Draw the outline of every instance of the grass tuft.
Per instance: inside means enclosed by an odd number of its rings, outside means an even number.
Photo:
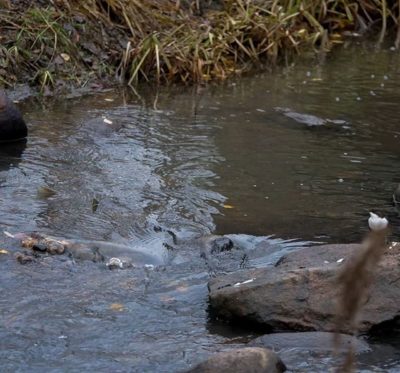
[[[141,81],[196,83],[213,80],[220,80],[289,58],[310,49],[327,51],[341,42],[345,33],[375,31],[377,43],[381,43],[389,30],[399,28],[400,18],[398,1],[375,0],[280,0],[194,0],[149,0],[145,2],[137,0],[55,0],[51,6],[42,6],[40,1],[33,1],[27,9],[23,0],[6,3],[10,6],[0,11],[0,25],[5,32],[0,50],[0,80],[7,85],[28,79],[41,87],[58,87],[58,80],[71,81],[74,85],[86,84],[88,80],[101,79],[114,76],[132,86]],[[394,45],[400,45],[400,35]]]

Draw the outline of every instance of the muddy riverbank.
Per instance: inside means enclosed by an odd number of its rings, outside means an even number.
[[[2,1],[0,12],[0,26],[3,30],[0,51],[0,85],[10,88],[18,84],[28,84],[45,94],[70,92],[77,88],[88,91],[94,91],[118,83],[136,86],[138,82],[169,83],[202,83],[221,80],[250,71],[262,70],[282,62],[286,64],[295,60],[294,56],[322,56],[336,45],[342,45],[348,36],[366,35],[380,45],[388,33],[392,39],[397,29],[398,8],[395,2],[365,0],[361,2],[355,1],[322,2],[316,1],[302,2],[284,1],[279,4],[275,1],[214,0],[194,1],[187,0],[179,1],[171,0],[136,2],[90,0],[85,2],[69,0],[46,2],[38,0],[28,2],[23,0],[13,1]],[[397,47],[399,39],[392,43]]]

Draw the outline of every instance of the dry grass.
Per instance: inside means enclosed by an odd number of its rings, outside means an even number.
[[[338,317],[337,321],[338,325],[337,329],[342,330],[345,324],[350,326],[349,333],[355,335],[358,330],[358,317],[364,304],[369,290],[373,282],[373,277],[379,262],[387,247],[387,243],[388,228],[380,231],[371,231],[367,236],[363,243],[363,249],[351,260],[345,265],[338,277],[338,286],[341,288],[338,305]],[[354,352],[352,346],[350,346],[344,362],[337,371],[339,373],[350,373],[354,371]],[[339,345],[339,334],[336,334],[336,344]]]
[[[15,10],[3,10],[0,14],[0,25],[5,27],[8,31],[0,49],[0,77],[4,84],[11,84],[27,77],[27,71],[32,82],[44,86],[57,84],[58,79],[70,78],[80,85],[92,77],[116,76],[121,80],[133,86],[140,80],[162,82],[178,81],[188,83],[224,79],[234,74],[242,73],[272,63],[310,48],[328,50],[336,43],[341,43],[343,31],[364,31],[372,27],[377,27],[377,43],[382,41],[389,27],[397,27],[399,16],[398,1],[374,0],[351,1],[347,0],[281,0],[224,0],[149,0],[145,2],[137,0],[57,0],[52,6],[44,7],[35,2],[22,12],[20,7],[17,17]],[[61,55],[70,57],[67,62]]]

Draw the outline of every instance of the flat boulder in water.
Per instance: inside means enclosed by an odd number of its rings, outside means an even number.
[[[286,367],[279,357],[276,353],[268,349],[256,347],[247,347],[218,353],[212,356],[207,360],[199,364],[186,373],[212,373],[216,372],[221,373],[280,373],[286,371]]]
[[[273,331],[337,331],[337,321],[338,275],[343,266],[357,251],[358,245],[323,245],[304,249],[305,253],[301,254],[302,249],[296,253],[289,254],[273,268],[265,268],[244,270],[216,277],[209,282],[210,304],[216,314],[225,319],[247,322],[255,322],[268,327]],[[393,321],[400,316],[398,297],[400,293],[400,244],[393,244],[385,252],[377,268],[374,280],[370,287],[367,300],[358,316],[360,332],[367,332],[374,326]],[[352,325],[343,322],[339,331],[346,333]]]

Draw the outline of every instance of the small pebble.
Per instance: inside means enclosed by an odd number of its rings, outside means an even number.
[[[47,246],[44,242],[40,242],[40,241],[36,243],[32,246],[32,250],[42,252],[46,252],[47,250]]]
[[[52,255],[60,255],[64,253],[65,249],[65,247],[60,243],[56,241],[51,241],[53,242],[49,242],[47,248],[47,252]]]
[[[33,247],[38,241],[37,239],[30,237],[26,237],[28,238],[23,239],[21,243],[21,246],[25,248],[29,248],[32,249]]]
[[[15,258],[20,264],[24,265],[28,263],[30,263],[34,261],[34,258],[32,256],[28,255],[19,252],[15,254]]]
[[[117,269],[123,269],[123,263],[121,259],[114,257],[112,257],[106,264],[106,265],[110,270]]]

